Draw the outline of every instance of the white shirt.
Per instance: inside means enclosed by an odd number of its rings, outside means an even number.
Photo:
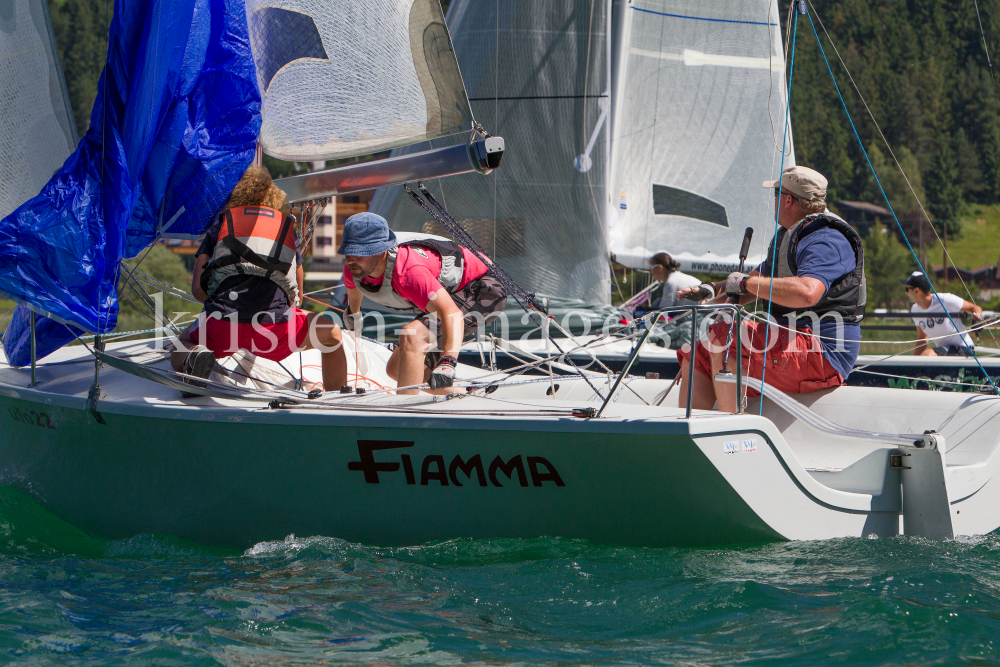
[[[929,344],[934,347],[948,345],[965,347],[973,345],[973,341],[968,334],[958,315],[954,315],[950,318],[943,313],[958,313],[964,304],[964,299],[956,295],[948,293],[942,293],[936,296],[932,295],[931,305],[926,310],[914,302],[911,307],[911,312],[915,314],[927,314],[928,316],[914,319],[914,323],[930,338]],[[948,336],[944,338],[936,338],[940,336]],[[937,312],[941,315],[934,316]]]
[[[658,308],[665,308],[677,305],[692,305],[698,302],[682,299],[678,302],[676,295],[677,291],[690,287],[696,287],[702,283],[699,279],[683,273],[678,270],[674,270],[668,277],[663,285],[663,293],[659,303]]]

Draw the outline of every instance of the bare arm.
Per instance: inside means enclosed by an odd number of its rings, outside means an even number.
[[[918,356],[923,354],[927,347],[927,342],[929,337],[920,326],[917,326],[917,336],[919,341],[914,349],[913,354]]]
[[[755,296],[768,299],[777,304],[790,308],[809,308],[818,303],[825,293],[826,289],[822,282],[816,278],[806,277],[766,278],[760,275],[752,275],[745,285],[751,299]]]
[[[192,277],[191,293],[197,301],[204,304],[208,297],[207,293],[201,288],[201,279],[204,268],[211,258],[205,254],[201,254],[196,257],[196,262]]]
[[[963,300],[963,304],[960,312],[967,313],[971,313],[974,317],[978,319],[982,319],[982,308],[975,304],[965,300]]]
[[[359,289],[355,288],[347,288],[348,302],[346,313],[356,313],[360,311],[363,295]]]
[[[296,281],[299,293],[299,303],[293,305],[297,306],[301,304],[303,300],[304,284],[304,269],[302,264],[298,264],[296,271]]]
[[[436,314],[442,328],[442,354],[457,358],[461,345],[464,332],[462,313],[455,304],[447,290],[443,288],[432,295],[427,305],[427,312]]]

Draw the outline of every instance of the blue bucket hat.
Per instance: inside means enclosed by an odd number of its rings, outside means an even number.
[[[343,256],[369,257],[380,254],[392,248],[396,243],[396,236],[389,228],[386,220],[379,215],[369,212],[363,212],[350,216],[344,223],[342,243],[337,252]]]

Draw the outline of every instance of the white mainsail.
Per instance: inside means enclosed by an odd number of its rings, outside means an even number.
[[[9,0],[0,4],[0,218],[4,217],[37,193],[76,147],[77,133],[57,53],[46,0]]]
[[[472,114],[438,0],[374,0],[336,3],[325,0],[247,0],[246,5],[251,42],[262,99],[261,145],[267,154],[285,160],[313,161],[365,155],[470,130]]]
[[[447,17],[476,117],[493,132],[502,133],[510,148],[501,168],[485,178],[472,173],[425,184],[517,281],[530,291],[578,299],[591,303],[610,302],[608,247],[603,220],[607,207],[607,113],[609,97],[608,0],[558,0],[543,2],[527,0],[452,0]],[[394,230],[444,232],[396,186],[378,191],[371,209],[385,216]]]
[[[756,231],[752,253],[761,253],[768,221],[773,227],[773,197],[760,183],[776,177],[781,160],[786,98],[779,18],[776,0],[731,0],[709,3],[690,0],[632,0],[619,11],[616,50],[616,93],[612,139],[611,210],[608,217],[612,252],[620,263],[642,268],[653,253],[667,250],[689,270],[720,273],[733,270],[746,226]],[[790,126],[784,166],[794,166]]]

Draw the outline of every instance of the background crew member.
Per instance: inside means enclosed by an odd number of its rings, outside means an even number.
[[[974,343],[957,313],[961,312],[973,314],[974,320],[982,320],[982,308],[951,293],[934,294],[928,278],[921,272],[915,271],[907,278],[901,281],[905,286],[907,296],[912,303],[911,312],[925,316],[914,320],[918,337],[921,341],[914,350],[914,355],[929,356],[971,356]],[[927,339],[934,339],[928,347]],[[951,319],[945,313],[952,313]]]

